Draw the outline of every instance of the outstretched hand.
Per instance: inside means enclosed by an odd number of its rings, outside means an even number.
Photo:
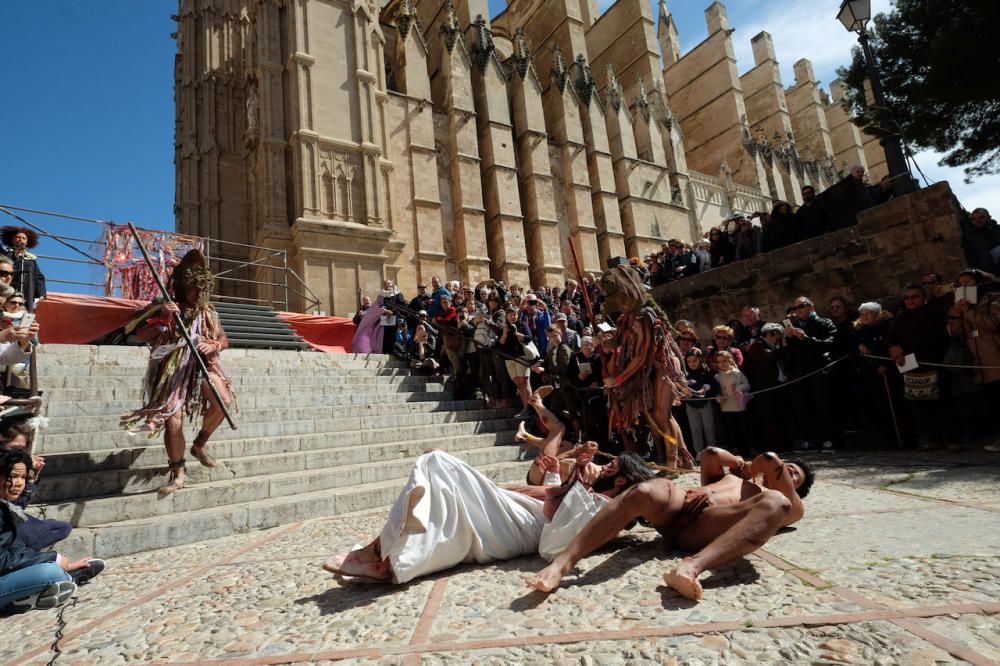
[[[559,473],[559,462],[557,458],[553,456],[544,454],[540,454],[535,458],[534,463],[542,469],[546,473]]]

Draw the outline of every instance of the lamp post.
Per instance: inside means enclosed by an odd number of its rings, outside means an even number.
[[[878,125],[884,135],[879,141],[884,150],[895,197],[917,190],[904,155],[901,140],[890,115],[866,30],[866,26],[871,17],[871,0],[843,0],[837,18],[849,32],[857,32],[859,42],[862,48],[868,77],[871,85],[876,108]]]

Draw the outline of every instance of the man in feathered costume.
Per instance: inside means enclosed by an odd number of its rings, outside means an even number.
[[[11,286],[25,296],[26,310],[33,311],[35,300],[47,297],[45,279],[37,264],[37,257],[26,250],[37,247],[38,241],[38,234],[32,229],[14,226],[0,227],[0,241],[3,247],[3,254],[12,259],[14,274]]]
[[[626,266],[617,266],[603,273],[600,284],[605,297],[604,311],[617,314],[616,327],[617,339],[606,365],[605,391],[609,399],[609,429],[618,431],[627,449],[636,449],[634,428],[644,416],[652,432],[658,453],[669,467],[693,469],[693,458],[685,446],[680,428],[670,412],[677,394],[682,394],[685,386],[679,352],[669,332],[671,327],[667,317],[648,294],[637,270]]]
[[[199,353],[203,357],[213,383],[228,407],[234,400],[230,382],[219,362],[220,352],[228,346],[228,340],[220,324],[217,313],[209,301],[214,285],[214,280],[201,251],[190,250],[172,272],[170,286],[174,302],[162,304],[146,312],[133,324],[138,338],[152,347],[144,391],[144,407],[122,416],[121,425],[133,433],[147,432],[154,438],[163,429],[171,480],[158,491],[163,494],[170,494],[184,487],[186,477],[185,470],[183,420],[185,412],[193,422],[199,414],[202,418],[202,427],[191,448],[191,454],[205,467],[215,467],[216,462],[207,451],[206,445],[211,435],[224,419],[224,413],[199,370],[190,348],[175,327],[173,313],[179,312]]]

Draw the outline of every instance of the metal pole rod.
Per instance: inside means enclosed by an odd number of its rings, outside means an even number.
[[[203,359],[185,326],[180,312],[173,312],[175,323],[197,363],[200,372],[203,378],[207,383],[224,415],[225,419],[233,430],[237,428],[217,388],[212,381],[208,370]],[[128,226],[153,277],[160,291],[161,295],[168,304],[173,302],[153,264],[135,226],[129,221]]]
[[[282,252],[283,266],[282,275],[283,273],[284,291],[284,308],[286,312],[289,311],[289,294],[288,271],[288,263],[287,250]]]
[[[897,196],[913,192],[916,188],[902,149],[901,137],[889,111],[875,60],[866,31],[862,29],[858,34],[875,103],[879,128],[885,135],[879,140],[884,150],[893,188],[893,193]]]
[[[16,219],[46,237],[48,237],[90,260],[94,263],[103,265],[103,261],[89,255],[70,244],[63,241],[21,217],[0,206],[0,211]]]

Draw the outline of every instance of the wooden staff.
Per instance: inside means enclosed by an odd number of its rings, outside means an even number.
[[[893,424],[898,446],[901,450],[904,447],[899,428],[894,406],[892,393],[889,384],[887,376],[883,373],[882,377],[886,392],[891,417]]]
[[[176,310],[173,314],[176,327],[181,333],[184,339],[197,363],[200,374],[207,383],[212,392],[218,405],[221,409],[227,422],[233,430],[237,428],[217,388],[212,381],[206,365],[183,322],[182,314]],[[128,227],[137,244],[144,259],[166,303],[174,303],[171,298],[155,268],[145,247],[139,236],[137,229],[132,222],[128,222]]]
[[[578,277],[579,286],[582,292],[585,305],[591,326],[596,326],[589,294],[584,281],[582,269],[573,240],[571,236],[568,240]]]

